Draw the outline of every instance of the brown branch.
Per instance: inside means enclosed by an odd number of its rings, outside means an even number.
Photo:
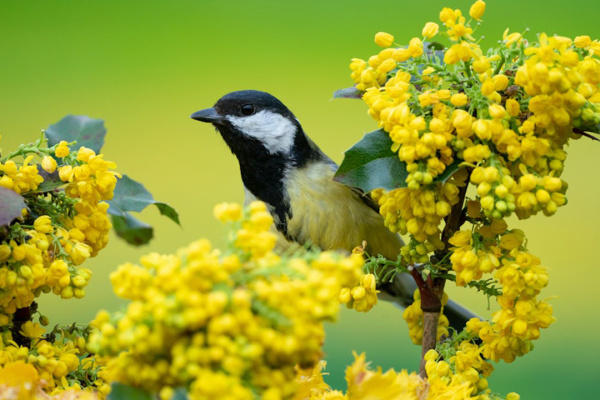
[[[600,139],[598,138],[597,138],[589,133],[580,129],[574,128],[573,131],[575,133],[589,138],[596,141],[600,141]]]
[[[418,269],[412,268],[411,273],[419,289],[421,297],[421,309],[423,312],[423,328],[422,351],[419,373],[422,378],[426,378],[425,363],[425,355],[430,349],[435,349],[437,342],[437,334],[445,283],[445,278],[432,278],[430,274],[425,281]],[[449,252],[449,240],[465,221],[463,217],[463,207],[468,185],[468,178],[464,186],[459,188],[458,196],[459,200],[452,208],[450,214],[446,217],[444,230],[441,237],[444,244],[444,249],[436,251],[434,256],[439,260],[443,260]],[[468,170],[470,176],[471,169]]]
[[[22,335],[20,332],[23,324],[27,322],[32,320],[33,313],[37,310],[37,303],[33,302],[30,306],[22,308],[17,309],[13,316],[12,325],[11,331],[13,340],[20,346],[26,347],[30,347],[31,343],[31,339]]]

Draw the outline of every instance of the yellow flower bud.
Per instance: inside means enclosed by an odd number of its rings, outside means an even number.
[[[339,299],[340,303],[345,304],[349,303],[352,299],[352,296],[349,288],[342,288],[341,292],[340,290]]]
[[[513,99],[507,99],[505,105],[506,110],[509,114],[510,116],[515,117],[519,115],[521,111],[520,108],[519,102]]]
[[[489,110],[490,114],[493,118],[502,119],[506,114],[506,110],[501,105],[497,104],[493,104],[489,106]]]
[[[458,10],[454,10],[450,8],[446,7],[444,7],[440,13],[439,16],[440,19],[444,24],[448,24],[448,22],[454,22],[460,15],[460,11]]]
[[[418,57],[422,55],[423,53],[423,44],[420,38],[415,37],[410,40],[408,48],[409,51],[413,57]]]
[[[435,361],[439,357],[439,353],[436,351],[432,349],[425,354],[424,359],[427,361]]]
[[[412,56],[411,52],[407,49],[403,48],[400,48],[395,51],[393,55],[394,60],[398,62],[402,62],[407,60],[411,58]]]
[[[12,251],[10,246],[6,244],[2,244],[1,246],[0,244],[0,263],[4,263],[10,256]]]
[[[437,35],[439,31],[439,26],[437,23],[431,22],[427,22],[422,31],[422,34],[424,38],[431,38]]]
[[[59,168],[59,176],[61,180],[65,182],[70,181],[73,176],[73,167],[69,165],[65,166],[63,166]]]
[[[375,36],[375,42],[378,46],[383,47],[388,47],[392,45],[394,41],[394,37],[390,34],[385,32],[378,32]]]
[[[519,179],[519,183],[524,191],[529,191],[536,187],[537,185],[537,181],[536,177],[532,174],[528,174],[521,176]]]
[[[364,298],[366,294],[365,288],[361,286],[355,286],[351,291],[351,292],[353,299],[358,300],[360,300]]]
[[[394,59],[389,58],[384,61],[377,67],[377,71],[379,71],[386,74],[391,71],[395,69],[397,67],[396,62]]]
[[[52,157],[48,156],[44,156],[41,163],[42,169],[49,173],[53,173],[56,169],[57,168],[57,164],[56,160]]]
[[[54,230],[51,224],[51,220],[50,216],[46,215],[43,215],[39,217],[34,221],[34,228],[37,232],[44,233],[50,233],[54,231]]]
[[[61,141],[55,150],[55,156],[61,158],[66,157],[69,153],[69,148],[66,141]]]
[[[543,184],[545,189],[551,192],[555,192],[561,189],[562,187],[562,181],[559,177],[555,177],[545,176]]]
[[[482,94],[489,97],[491,95],[495,92],[495,86],[492,79],[487,79],[482,85],[481,90]]]
[[[483,15],[485,11],[486,4],[485,2],[481,0],[477,0],[470,8],[469,15],[474,19],[479,20]]]
[[[487,57],[483,56],[480,57],[476,59],[475,59],[473,63],[472,64],[472,68],[475,72],[479,74],[483,74],[489,70],[491,69],[490,63]]]
[[[455,105],[453,106],[460,107],[466,105],[468,101],[468,97],[466,94],[462,93],[457,93],[453,95],[452,95],[450,99],[451,104]]]
[[[485,196],[480,200],[481,206],[484,210],[490,211],[493,210],[494,206],[494,200],[493,196]]]
[[[591,38],[588,36],[577,36],[574,40],[574,45],[579,48],[585,48],[591,45],[592,43]]]
[[[94,150],[82,146],[79,150],[77,156],[77,160],[87,162],[89,161],[90,157],[95,156],[95,154]]]
[[[507,76],[503,74],[498,74],[493,77],[492,80],[494,88],[494,90],[499,91],[506,89],[508,85],[509,81]]]

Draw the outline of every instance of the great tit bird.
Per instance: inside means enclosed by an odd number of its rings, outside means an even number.
[[[400,237],[385,227],[383,217],[379,214],[377,204],[364,192],[333,180],[337,165],[306,135],[294,114],[278,99],[267,93],[254,90],[243,90],[227,94],[217,101],[214,106],[194,113],[190,117],[196,120],[213,124],[238,160],[245,193],[245,203],[260,199],[264,202],[273,217],[280,249],[291,245],[309,243],[323,250],[339,250],[350,251],[366,240],[366,252],[375,255],[380,254],[391,260],[396,260],[403,242]],[[380,288],[393,296],[396,302],[405,307],[412,303],[416,286],[411,276],[404,273],[397,274],[393,282]],[[449,302],[444,311],[452,326],[459,330],[474,315],[457,304]]]

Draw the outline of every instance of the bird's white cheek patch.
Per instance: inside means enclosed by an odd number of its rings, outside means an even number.
[[[240,117],[227,116],[226,118],[232,123],[232,125],[245,135],[256,139],[262,142],[271,154],[280,153],[289,153],[292,149],[297,128],[291,121],[280,114],[265,110],[250,116]]]

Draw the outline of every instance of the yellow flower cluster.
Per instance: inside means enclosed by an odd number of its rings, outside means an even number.
[[[114,379],[168,397],[176,387],[185,387],[192,399],[253,399],[257,396],[267,399],[289,399],[298,388],[294,380],[296,365],[306,368],[316,365],[322,355],[323,321],[334,319],[339,311],[339,299],[342,288],[363,287],[363,298],[353,297],[355,304],[361,304],[373,294],[372,278],[362,278],[363,257],[357,253],[345,258],[334,252],[315,253],[308,251],[282,258],[274,253],[273,233],[269,232],[272,220],[263,203],[255,202],[243,210],[237,205],[225,204],[215,207],[215,215],[232,228],[229,250],[223,253],[212,248],[208,240],[200,240],[172,255],[150,254],[141,258],[141,265],[124,264],[110,277],[116,294],[131,301],[123,314],[111,316],[106,312],[99,313],[93,323],[98,331],[92,334],[90,348],[109,357],[108,367]]]
[[[39,384],[43,383],[43,392],[37,393],[34,399],[41,398],[45,399],[54,396],[61,398],[72,390],[82,393],[95,394],[89,398],[96,398],[96,394],[102,397],[106,396],[110,389],[107,379],[106,370],[103,366],[98,364],[98,360],[87,352],[85,338],[80,335],[63,334],[53,340],[42,338],[46,330],[39,325],[30,321],[21,326],[21,333],[32,340],[31,347],[19,346],[13,341],[10,332],[4,333],[0,342],[0,371],[3,365],[5,374],[12,368],[18,368],[22,377],[26,376],[20,369],[30,370],[35,378],[31,381]],[[89,385],[84,387],[78,378],[85,371],[88,378],[93,378]],[[18,382],[7,381],[5,390],[10,391],[19,387]],[[0,372],[0,383],[4,374]],[[46,398],[42,393],[47,393]],[[15,397],[20,399],[25,397]]]
[[[435,350],[429,350],[424,358],[426,361],[425,368],[427,372],[428,382],[434,386],[437,381],[448,383],[449,381],[449,386],[454,387],[453,397],[446,398],[461,398],[477,400],[489,400],[492,398],[487,379],[493,370],[493,366],[484,359],[481,354],[481,349],[476,345],[467,340],[463,340],[455,345],[456,347],[451,350],[451,354],[444,354],[449,358],[445,359]],[[516,393],[511,393],[507,395],[506,399],[520,399]],[[435,398],[441,397],[443,393],[434,393]]]
[[[84,391],[73,387],[56,394],[49,394],[44,391],[46,383],[39,375],[35,367],[22,361],[8,362],[4,367],[0,367],[0,399],[9,400],[98,400],[98,396],[94,393],[90,391]]]
[[[384,373],[380,368],[374,371],[369,367],[364,353],[360,355],[354,354],[355,360],[346,370],[346,380],[348,388],[346,393],[330,389],[323,381],[322,372],[323,364],[312,369],[300,370],[296,379],[299,383],[299,391],[293,400],[367,400],[371,399],[474,400],[488,400],[499,398],[492,395],[485,378],[492,371],[492,366],[483,359],[476,345],[463,341],[458,347],[453,355],[446,361],[440,360],[440,355],[432,350],[426,354],[428,378],[424,379],[414,372],[409,373],[405,370],[398,372],[391,369]],[[509,393],[505,400],[519,400],[519,396],[515,393]]]
[[[107,216],[108,204],[101,200],[111,200],[119,174],[108,170],[116,168],[116,163],[105,161],[102,154],[96,155],[94,151],[81,146],[77,154],[77,160],[81,164],[76,166],[66,165],[59,168],[59,175],[61,180],[68,183],[65,192],[71,198],[79,200],[74,206],[77,213],[73,219],[65,223],[69,229],[65,239],[65,249],[69,254],[78,253],[79,256],[73,260],[78,265],[90,256],[94,256],[105,247],[108,241],[108,234],[112,226]],[[74,250],[78,243],[81,247],[81,251]],[[76,244],[70,245],[69,239]]]
[[[455,233],[449,241],[455,247],[450,259],[452,267],[456,274],[456,284],[460,286],[464,286],[472,281],[481,279],[484,273],[489,273],[499,266],[500,248],[491,244],[484,245],[480,241],[474,242],[472,233],[469,231],[460,231]],[[506,226],[503,220],[495,220],[499,221],[486,228],[497,234],[501,233],[506,230]],[[480,234],[475,237],[480,240],[484,238]]]
[[[481,353],[486,359],[510,361],[528,352],[534,339],[554,321],[551,305],[538,299],[540,291],[548,284],[548,276],[539,259],[526,251],[523,232],[508,228],[503,219],[515,214],[520,220],[541,213],[551,215],[566,203],[567,183],[561,179],[569,140],[600,133],[600,41],[584,36],[571,38],[541,34],[534,40],[525,40],[520,33],[505,31],[498,46],[482,51],[474,34],[473,21],[480,21],[485,12],[485,2],[478,0],[471,6],[468,17],[458,9],[444,8],[439,15],[440,24],[429,21],[423,28],[421,37],[413,37],[406,46],[399,48],[391,34],[378,33],[375,41],[382,49],[366,61],[354,58],[350,64],[351,76],[371,115],[392,140],[391,149],[406,168],[406,187],[389,190],[377,189],[371,192],[390,231],[411,235],[408,244],[400,250],[404,265],[429,264],[431,254],[435,252],[433,273],[452,271],[458,286],[473,285],[479,288],[488,284],[481,278],[489,278],[498,288],[488,288],[502,308],[487,322],[472,320],[467,330],[482,339]],[[454,235],[445,249],[440,236],[444,220],[463,198],[466,184],[472,184],[475,190],[467,193],[466,216],[461,214],[459,224],[472,223],[471,229],[456,232],[456,225],[446,231]],[[411,307],[405,313],[411,327],[411,337],[418,342],[416,310]],[[442,37],[450,42],[446,47],[423,45],[423,40]]]
[[[514,212],[523,219],[542,211],[549,216],[566,203],[565,193],[567,186],[559,177],[562,172],[566,155],[563,149],[569,138],[578,138],[585,129],[596,131],[600,118],[600,43],[582,35],[574,40],[564,37],[541,34],[536,42],[524,42],[518,33],[504,33],[502,45],[484,54],[473,34],[473,28],[459,9],[444,8],[438,17],[447,30],[440,30],[438,23],[428,22],[422,32],[423,39],[444,36],[452,43],[446,50],[424,49],[421,38],[413,37],[406,47],[396,48],[391,34],[378,33],[375,43],[385,48],[367,60],[353,59],[350,65],[351,76],[369,109],[369,113],[389,135],[393,142],[392,149],[407,166],[407,189],[398,189],[383,195],[377,190],[374,195],[380,199],[381,212],[391,230],[412,234],[421,243],[439,230],[438,225],[449,207],[437,179],[449,166],[462,163],[475,168],[469,181],[477,187],[477,200],[488,218],[503,218]],[[421,204],[432,212],[428,213],[429,220],[405,226],[413,216],[398,217],[399,210],[407,210],[409,202]],[[477,0],[468,12],[472,20],[479,21],[485,12],[485,3]],[[428,191],[433,191],[440,208],[433,213],[432,198]]]
[[[110,389],[102,376],[104,369],[98,367],[97,359],[87,353],[84,332],[71,327],[71,333],[45,332],[44,326],[49,324],[48,318],[40,315],[37,323],[31,320],[36,313],[37,305],[34,300],[43,293],[51,292],[64,298],[82,298],[92,274],[90,270],[79,266],[105,246],[111,226],[106,215],[108,205],[100,201],[111,198],[116,182],[115,173],[108,171],[114,164],[103,160],[103,156],[83,147],[76,154],[70,154],[69,145],[64,141],[51,148],[43,147],[41,139],[33,144],[20,147],[18,151],[11,153],[0,166],[0,185],[21,195],[26,207],[22,212],[22,216],[6,228],[7,235],[0,244],[0,329],[3,333],[0,338],[0,366],[7,374],[13,369],[34,370],[36,379],[28,387],[28,393],[19,390],[19,384],[6,382],[2,394],[7,393],[4,398],[67,398],[84,395],[78,392],[83,388],[97,391],[102,398]],[[61,180],[69,183],[64,191],[40,188],[47,175],[49,188],[61,188]],[[38,165],[34,161],[35,155],[44,155]],[[56,159],[62,159],[60,168]],[[40,174],[41,169],[48,175]]]
[[[81,147],[77,155],[77,166],[66,165],[59,168],[60,179],[70,182],[65,190],[68,197],[78,200],[74,205],[67,200],[35,194],[31,195],[43,199],[36,204],[48,201],[46,208],[34,210],[35,214],[43,214],[34,219],[25,211],[19,234],[0,244],[0,325],[8,324],[16,309],[29,306],[38,295],[52,291],[63,298],[82,298],[85,294],[84,288],[88,283],[92,272],[88,269],[74,267],[82,264],[88,258],[94,256],[107,244],[109,231],[112,226],[106,214],[109,205],[99,200],[111,198],[116,182],[115,173],[107,170],[115,167],[114,163],[104,161],[102,155],[96,156],[92,150]],[[24,194],[23,174],[17,174],[13,180],[13,189],[18,189]],[[55,150],[55,154],[68,155],[68,149],[64,141]],[[37,165],[26,165],[31,161],[33,156],[27,156],[20,169],[33,168],[37,174]],[[53,209],[54,204],[60,204],[61,210]],[[4,169],[5,177],[9,175]]]
[[[14,191],[19,194],[30,191],[36,190],[43,181],[43,178],[38,173],[38,167],[34,164],[30,164],[34,157],[33,155],[28,155],[19,167],[13,160],[8,160],[4,163],[0,162],[0,170],[3,174],[0,178],[0,186]]]
[[[440,226],[442,220],[450,214],[452,206],[458,202],[459,187],[464,186],[467,175],[465,170],[461,170],[445,183],[438,183],[418,188],[400,188],[387,192],[381,188],[371,192],[373,199],[380,205],[380,212],[385,218],[385,225],[392,231],[410,235],[419,242],[423,243],[429,241],[428,252],[440,247],[441,243],[439,239],[441,231]]]
[[[360,312],[366,312],[373,308],[373,306],[377,304],[378,299],[376,294],[380,291],[376,289],[376,277],[372,274],[365,274],[361,279],[358,285],[352,288],[344,287],[341,291],[339,297],[340,302],[350,308],[352,308]]]
[[[419,345],[422,343],[423,335],[423,312],[421,309],[421,299],[419,289],[415,290],[413,297],[415,301],[404,310],[403,317],[407,323],[409,328],[409,336],[414,344]],[[437,337],[438,341],[442,336],[448,336],[449,332],[448,330],[449,322],[448,318],[443,313],[443,307],[448,303],[448,297],[445,292],[442,298],[442,307],[438,324],[437,333]]]
[[[480,337],[483,343],[481,347],[482,353],[486,358],[495,361],[502,359],[507,362],[513,361],[515,357],[525,355],[532,347],[530,341],[540,338],[540,328],[547,328],[555,319],[552,314],[552,306],[546,302],[537,300],[539,293],[548,283],[548,274],[538,258],[526,252],[523,247],[524,235],[522,231],[515,229],[508,232],[506,223],[502,220],[493,220],[492,225],[484,225],[476,229],[475,233],[463,230],[457,233],[449,240],[455,247],[450,259],[453,269],[456,273],[456,283],[461,286],[482,278],[483,274],[491,273],[500,285],[502,295],[496,297],[501,309],[492,315],[492,321],[471,320],[467,327],[469,332]]]

